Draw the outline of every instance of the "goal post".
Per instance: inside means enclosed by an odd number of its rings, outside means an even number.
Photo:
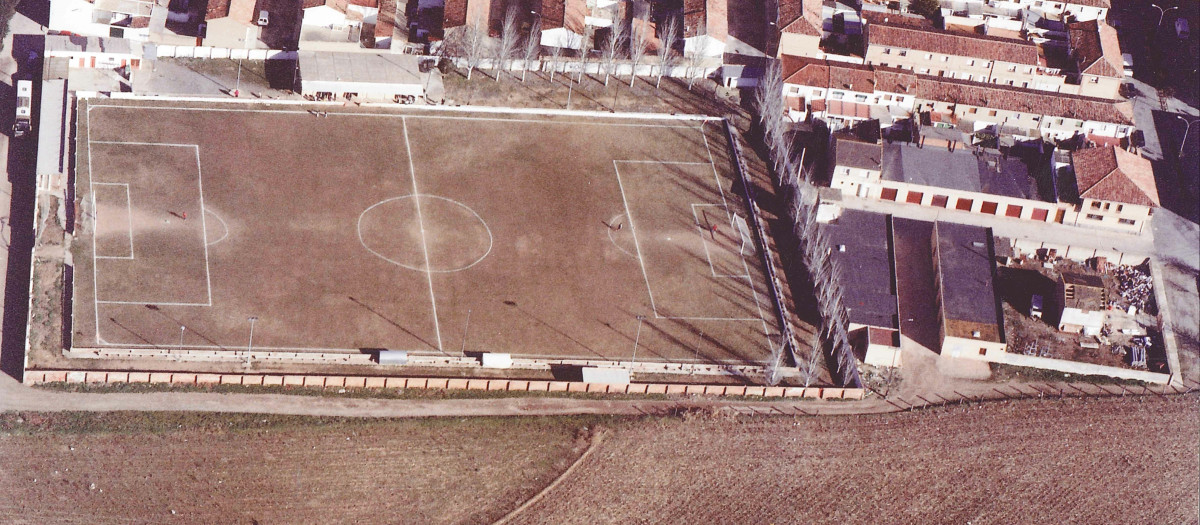
[[[741,239],[741,246],[738,252],[742,255],[745,255],[747,246],[753,246],[753,240],[747,222],[745,218],[736,213],[731,213],[731,229],[738,232]]]

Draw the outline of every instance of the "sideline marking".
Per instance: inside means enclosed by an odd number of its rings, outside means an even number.
[[[425,270],[428,280],[435,332],[438,350],[444,352],[437,312],[436,299],[433,283],[432,274],[421,210],[420,199],[416,197],[415,202],[419,229],[420,231],[425,263]],[[413,195],[419,196],[414,164],[407,126],[407,119],[402,117],[403,132],[413,188]]]
[[[715,166],[715,162],[704,128],[704,122],[697,128],[702,137],[711,164],[715,182],[727,211],[729,208],[720,180],[720,178]],[[763,315],[761,306],[755,284],[751,278],[749,283],[762,326],[768,349],[773,348],[766,319]],[[749,267],[743,256],[742,262],[746,275],[750,275]],[[749,192],[748,187],[744,191]],[[767,275],[764,269],[764,276]],[[751,209],[749,213],[754,213]]]

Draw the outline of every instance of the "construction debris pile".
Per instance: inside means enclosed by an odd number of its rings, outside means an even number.
[[[1148,304],[1152,303],[1153,289],[1153,283],[1147,264],[1137,266],[1123,265],[1116,266],[1111,273],[1117,280],[1119,287],[1119,297],[1109,302],[1110,306],[1134,313],[1146,310]]]

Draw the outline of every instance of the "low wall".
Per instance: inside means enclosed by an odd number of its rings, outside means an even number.
[[[253,60],[297,60],[297,52],[293,51],[262,49],[236,49],[206,46],[183,46],[160,44],[155,47],[155,56],[159,58],[191,58],[214,59]]]
[[[1135,380],[1151,383],[1162,384],[1168,384],[1172,376],[1167,374],[1102,365],[1004,352],[995,358],[987,359],[990,361],[1012,365],[1030,367],[1084,375],[1096,375]]]
[[[30,370],[25,372],[24,383],[31,384],[58,382],[106,384],[111,383],[144,383],[190,385],[234,385],[371,388],[399,388],[504,391],[571,392],[627,394],[681,394],[826,399],[849,399],[860,400],[865,397],[865,389],[703,385],[687,385],[654,383],[612,384],[559,381],[447,378],[419,378],[360,376],[263,374],[224,374],[153,372],[116,372],[61,370]]]

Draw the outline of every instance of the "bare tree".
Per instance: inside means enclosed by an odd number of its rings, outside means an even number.
[[[625,45],[627,27],[623,19],[619,14],[614,16],[610,27],[608,36],[604,42],[603,53],[603,63],[605,71],[605,78],[604,83],[606,87],[609,81],[609,77],[614,73],[617,61],[621,52],[621,48]]]
[[[464,58],[468,69],[467,78],[469,81],[475,68],[479,67],[487,50],[487,42],[486,33],[478,28],[483,21],[477,16],[473,23],[465,25],[455,33],[454,43],[449,51],[454,55]]]
[[[531,62],[538,58],[540,51],[541,27],[540,20],[535,20],[526,36],[524,46],[522,50],[523,65],[521,82],[525,82],[527,73],[530,67]]]
[[[555,74],[561,65],[564,49],[557,45],[550,47],[550,82],[553,83]]]
[[[659,89],[663,77],[666,69],[673,60],[673,48],[679,37],[679,24],[676,17],[672,16],[666,20],[665,24],[659,26],[660,31],[659,40],[659,46],[657,50],[658,68],[658,79],[656,83],[656,89]]]
[[[630,87],[632,88],[637,76],[637,68],[646,53],[649,40],[646,33],[648,28],[648,22],[643,20],[639,23],[636,21],[632,24],[629,42],[629,55],[632,63]]]
[[[696,78],[708,57],[706,56],[710,45],[706,36],[698,39],[691,53],[685,53],[685,59],[687,64],[688,86],[688,90],[692,89]]]
[[[502,22],[499,44],[496,50],[497,68],[496,81],[498,82],[500,78],[502,70],[505,69],[507,62],[515,53],[520,37],[518,23],[518,9],[516,5],[511,5],[506,12]]]

